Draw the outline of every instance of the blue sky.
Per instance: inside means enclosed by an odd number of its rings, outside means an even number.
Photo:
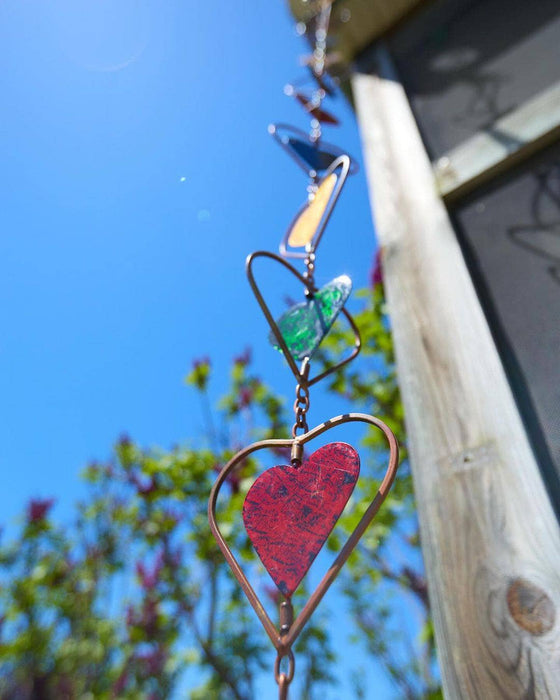
[[[55,493],[62,508],[80,491],[79,470],[89,459],[106,457],[119,433],[126,431],[144,445],[168,445],[196,436],[203,428],[195,395],[181,383],[193,357],[209,354],[215,367],[215,393],[225,384],[229,358],[251,343],[258,368],[266,379],[291,398],[294,383],[277,353],[268,346],[266,324],[251,295],[244,273],[245,255],[258,248],[276,249],[282,234],[306,195],[306,177],[266,133],[269,122],[286,120],[306,129],[307,121],[300,106],[282,93],[284,84],[302,73],[297,58],[307,50],[282,2],[217,3],[180,0],[157,4],[151,0],[26,0],[5,0],[0,6],[0,86],[4,107],[0,116],[2,151],[0,210],[3,222],[0,244],[1,385],[0,460],[3,476],[2,521],[14,516],[29,496]],[[374,241],[363,172],[349,179],[320,248],[317,277],[320,284],[346,271],[359,287],[367,282]],[[326,128],[325,137],[360,155],[355,119],[341,96],[330,105],[343,121],[342,128]]]
[[[133,0],[4,0],[0,5],[0,69],[2,165],[0,171],[0,272],[1,374],[0,467],[2,471],[1,522],[11,522],[31,496],[56,496],[58,516],[65,517],[82,490],[78,472],[91,459],[107,457],[116,438],[125,431],[144,446],[174,444],[199,437],[204,429],[197,398],[182,382],[193,358],[208,354],[213,360],[216,397],[225,385],[231,357],[251,344],[258,372],[291,401],[294,383],[279,354],[268,345],[266,324],[252,296],[244,272],[245,255],[259,248],[276,250],[283,232],[306,197],[307,178],[267,134],[268,123],[286,121],[306,129],[309,124],[300,106],[282,93],[285,83],[304,73],[297,58],[306,51],[283,2],[216,2]],[[364,171],[349,179],[319,249],[317,280],[321,285],[339,274],[349,273],[356,288],[367,284],[375,245]],[[343,120],[340,128],[325,128],[325,137],[360,158],[360,144],[353,113],[341,96],[329,106]],[[314,403],[313,424],[347,408]]]

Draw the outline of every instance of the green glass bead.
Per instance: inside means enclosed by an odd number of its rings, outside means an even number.
[[[311,298],[290,308],[276,322],[284,341],[294,359],[300,361],[307,357],[311,357],[329,331],[349,296],[352,288],[352,283],[349,276],[343,275],[334,279],[323,287]],[[272,331],[269,335],[269,340],[275,348],[281,350]]]

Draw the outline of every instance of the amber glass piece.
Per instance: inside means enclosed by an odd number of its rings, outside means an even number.
[[[343,275],[334,279],[315,293],[314,297],[289,309],[277,320],[277,325],[284,341],[293,358],[298,361],[302,360],[306,357],[311,357],[329,331],[350,294],[352,286],[349,276]],[[274,334],[270,332],[269,340],[275,348],[280,349]]]
[[[290,232],[288,239],[288,245],[295,247],[301,247],[305,246],[311,242],[317,230],[335,187],[337,180],[336,174],[332,173],[322,181],[315,194],[314,198],[305,208],[296,220]]]

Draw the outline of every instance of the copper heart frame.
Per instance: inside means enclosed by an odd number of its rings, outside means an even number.
[[[208,507],[208,516],[211,530],[226,560],[277,651],[276,674],[277,683],[282,675],[279,671],[280,660],[288,656],[290,667],[288,677],[293,676],[294,662],[291,649],[297,638],[352,552],[363,534],[377,513],[388,494],[396,475],[399,451],[397,440],[390,428],[382,421],[376,417],[360,413],[349,413],[332,418],[309,431],[292,439],[272,439],[256,442],[237,453],[222,469],[211,491]],[[304,445],[331,429],[352,422],[362,422],[379,428],[385,435],[389,448],[389,456],[387,469],[375,496],[362,517],[317,587],[295,619],[281,619],[280,629],[276,628],[220,531],[216,518],[217,499],[221,488],[228,476],[240,462],[256,451],[267,448],[291,448],[292,460],[300,463]]]
[[[295,250],[289,245],[288,241],[294,226],[301,216],[309,207],[313,200],[307,202],[300,208],[287,230],[279,246],[280,254],[286,257],[305,259],[317,249],[327,224],[349,173],[351,162],[348,155],[341,155],[335,159],[319,181],[315,182],[318,188],[333,174],[336,174],[337,180],[315,232],[310,243],[306,245],[304,251]]]
[[[314,169],[290,147],[289,140],[290,137],[306,142],[309,146],[318,148],[333,156],[333,160],[346,153],[342,149],[335,145],[321,140],[316,141],[312,139],[308,133],[296,127],[283,123],[269,125],[268,130],[274,139],[282,148],[298,165],[308,176],[314,179],[327,168],[322,168],[319,172]],[[349,175],[354,175],[359,171],[359,167],[356,161],[347,154],[350,159]]]
[[[349,312],[343,307],[341,312],[346,318],[354,334],[354,346],[350,355],[312,378],[307,378],[308,362],[304,360],[301,371],[298,367],[286,344],[277,324],[272,315],[256,282],[253,271],[253,262],[258,258],[268,258],[281,264],[287,269],[301,282],[311,295],[319,290],[313,285],[288,262],[283,258],[268,251],[258,251],[249,255],[246,262],[246,273],[253,292],[266,318],[280,348],[290,367],[298,383],[309,387],[348,363],[359,354],[361,347],[361,338],[359,330]]]

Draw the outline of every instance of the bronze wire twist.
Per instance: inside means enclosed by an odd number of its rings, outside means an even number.
[[[289,661],[292,647],[302,630],[345,563],[366,529],[373,519],[387,496],[396,475],[399,450],[395,435],[385,423],[376,417],[360,413],[347,413],[324,422],[302,435],[289,439],[272,439],[256,442],[240,451],[223,467],[212,488],[208,505],[208,515],[211,531],[231,570],[253,608],[277,652],[277,668],[278,672],[275,676],[279,687],[279,698],[287,698],[287,690],[294,667],[293,662],[289,667],[288,675],[280,673],[280,664],[283,658],[287,656]],[[281,614],[281,631],[277,630],[220,531],[216,518],[217,499],[221,488],[231,471],[252,453],[265,448],[289,448],[302,454],[303,445],[329,430],[349,422],[362,422],[376,427],[384,433],[389,446],[389,458],[386,472],[374,498],[350,536],[323,577],[321,581],[292,623],[290,610]]]
[[[358,329],[350,313],[343,307],[340,311],[346,318],[354,334],[354,346],[349,356],[329,367],[319,374],[306,381],[288,348],[285,341],[255,280],[253,269],[253,264],[256,259],[262,257],[271,259],[281,264],[297,278],[312,295],[319,290],[312,285],[288,262],[280,256],[268,251],[256,251],[248,256],[246,263],[246,273],[254,295],[268,322],[274,336],[294,376],[299,384],[305,384],[309,387],[350,362],[359,354],[361,347],[361,337]]]

